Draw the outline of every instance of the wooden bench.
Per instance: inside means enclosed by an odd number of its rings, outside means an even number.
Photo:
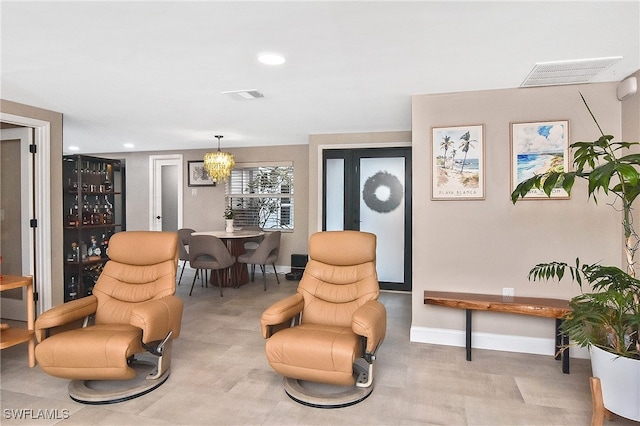
[[[562,359],[562,373],[569,374],[569,358],[568,337],[562,333],[560,329],[565,315],[571,311],[567,300],[529,297],[509,297],[496,295],[450,292],[424,291],[424,304],[442,306],[466,310],[466,361],[471,361],[472,310],[492,311],[552,318],[556,318],[555,339],[555,360]],[[565,351],[560,350],[562,346],[566,347]]]

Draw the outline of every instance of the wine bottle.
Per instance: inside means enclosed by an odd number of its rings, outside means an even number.
[[[89,203],[85,194],[83,201],[82,216],[82,224],[85,225],[89,225],[91,224],[91,220],[92,214],[90,210]]]
[[[101,256],[104,258],[108,257],[107,256],[108,243],[108,239],[105,233],[103,233],[102,236],[102,240],[100,248],[101,248]]]
[[[73,300],[77,299],[78,295],[78,291],[77,284],[75,278],[75,276],[71,276],[71,281],[69,285],[69,300]]]

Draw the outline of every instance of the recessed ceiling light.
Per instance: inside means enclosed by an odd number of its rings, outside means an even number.
[[[281,55],[277,53],[269,52],[265,52],[258,55],[258,59],[261,63],[269,65],[279,65],[283,64],[286,60],[285,60],[284,56]]]
[[[79,151],[79,147],[75,146],[70,146],[68,147],[69,151]]]
[[[124,146],[126,148],[134,148],[134,144],[130,143],[125,143]]]

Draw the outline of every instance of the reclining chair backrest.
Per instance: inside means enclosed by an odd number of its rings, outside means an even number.
[[[108,252],[110,259],[106,264],[93,290],[98,302],[95,318],[96,324],[129,324],[131,310],[139,303],[152,299],[159,299],[166,296],[175,294],[176,286],[176,273],[178,257],[178,233],[143,231],[129,231],[115,234],[110,238]]]
[[[304,298],[304,305],[302,323],[313,323],[351,327],[353,312],[368,301],[377,299],[379,295],[379,285],[375,266],[376,254],[376,235],[369,233],[354,231],[330,231],[313,234],[309,242],[309,254],[310,258],[297,290]]]

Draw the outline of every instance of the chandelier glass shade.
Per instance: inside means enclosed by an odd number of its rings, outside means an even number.
[[[220,147],[220,139],[224,136],[217,135],[215,136],[218,140],[218,149],[216,152],[206,153],[204,156],[204,166],[206,171],[214,182],[220,182],[225,180],[230,175],[231,171],[235,164],[235,160],[232,154],[225,152],[221,152]]]

